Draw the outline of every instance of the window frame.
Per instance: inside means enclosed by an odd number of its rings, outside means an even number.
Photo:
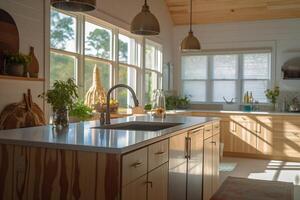
[[[144,42],[144,62],[143,67],[144,65],[143,80],[143,102],[146,103],[152,103],[150,102],[146,102],[146,90],[145,85],[146,87],[145,80],[146,71],[153,73],[155,73],[157,77],[157,83],[156,81],[157,88],[162,88],[163,67],[163,53],[161,55],[161,63],[159,64],[158,59],[159,61],[158,51],[163,52],[163,47],[162,44],[159,43],[151,40],[147,38],[147,40],[145,37]],[[154,66],[157,66],[157,69],[149,68],[146,67],[146,45],[148,45],[153,46],[155,50],[154,55]],[[159,66],[160,64],[162,66]]]
[[[57,53],[62,55],[71,56],[75,56],[77,64],[74,67],[75,81],[78,86],[79,90],[79,95],[84,98],[85,84],[85,59],[110,65],[111,72],[110,82],[110,86],[114,85],[119,83],[119,66],[130,68],[134,68],[136,71],[135,89],[137,96],[141,103],[144,103],[144,94],[145,88],[142,86],[145,84],[139,84],[144,82],[145,74],[145,67],[145,51],[146,41],[155,44],[160,45],[162,54],[163,53],[162,48],[162,44],[153,41],[144,37],[135,35],[126,30],[104,21],[85,14],[78,13],[73,13],[59,10],[55,8],[51,7],[51,9],[56,11],[72,17],[75,17],[76,21],[76,36],[75,40],[76,44],[76,52],[72,52],[60,49],[52,48],[50,45],[50,52]],[[88,22],[112,31],[111,46],[111,59],[102,58],[95,56],[89,55],[85,55],[85,22]],[[135,64],[119,62],[119,48],[118,44],[119,38],[119,34],[121,34],[135,40]],[[161,87],[162,81],[159,79],[162,79],[162,65],[161,70],[158,75],[157,82],[160,84],[157,86]],[[114,90],[113,95],[114,99],[117,93]],[[162,56],[161,66],[163,63],[163,55]],[[49,73],[49,83],[51,78]],[[153,72],[158,73],[157,71],[153,70]],[[50,15],[50,22],[51,20],[51,13]],[[51,33],[50,38],[51,40]]]
[[[272,88],[275,84],[276,71],[275,66],[275,52],[273,48],[269,47],[264,47],[262,48],[241,49],[215,50],[209,50],[198,52],[181,52],[180,63],[181,68],[180,73],[180,78],[181,82],[180,87],[180,94],[184,96],[183,85],[183,81],[206,81],[206,101],[191,101],[191,104],[209,104],[222,105],[226,102],[213,102],[213,81],[236,81],[236,99],[235,104],[243,104],[243,86],[245,80],[257,80],[255,81],[263,80],[267,80],[267,88]],[[270,64],[269,79],[243,79],[243,60],[244,54],[258,54],[261,53],[270,53]],[[212,69],[213,65],[213,55],[238,55],[237,62],[237,79],[213,79],[213,73]],[[183,79],[182,74],[183,67],[182,64],[182,56],[207,56],[207,79]],[[259,102],[259,104],[265,105],[270,104],[269,102]]]

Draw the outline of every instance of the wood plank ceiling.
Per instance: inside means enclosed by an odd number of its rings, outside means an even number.
[[[205,24],[214,23],[233,22],[250,21],[261,20],[279,19],[296,18],[300,18],[300,0],[193,0],[193,24]],[[190,0],[165,0],[174,23],[174,24],[179,25],[189,24],[189,4]]]

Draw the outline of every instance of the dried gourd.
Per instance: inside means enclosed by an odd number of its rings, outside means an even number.
[[[28,89],[27,94],[23,94],[23,101],[18,103],[13,103],[6,106],[3,110],[0,115],[0,130],[10,129],[21,128],[29,127],[42,126],[46,124],[43,111],[41,109],[37,104],[32,101],[32,97],[30,89],[29,91]]]
[[[86,105],[91,108],[94,109],[96,104],[104,105],[106,102],[106,92],[104,88],[101,83],[100,75],[100,71],[96,64],[94,67],[93,74],[93,80],[92,85],[85,95],[85,105]]]

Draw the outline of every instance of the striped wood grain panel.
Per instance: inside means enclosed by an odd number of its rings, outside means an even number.
[[[88,152],[67,150],[51,149],[34,147],[0,144],[0,199],[31,199],[29,200],[41,199],[46,200],[57,199],[66,200],[64,199],[114,200],[119,198],[120,184],[120,157],[116,154],[108,154],[93,152]]]

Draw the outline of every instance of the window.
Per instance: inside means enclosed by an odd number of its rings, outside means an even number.
[[[206,91],[207,79],[208,61],[207,56],[203,56],[199,55],[201,56],[186,56],[182,57],[182,67],[183,89],[183,94],[190,97],[191,101],[196,102],[204,102],[206,99]]]
[[[77,62],[78,62],[76,53],[77,45],[76,39],[77,29],[76,25],[77,23],[77,18],[73,16],[62,13],[52,9],[51,13],[50,42],[51,49],[50,58],[50,66],[51,64],[50,73],[50,84],[52,85],[55,80],[65,80],[69,78],[75,78],[76,74]],[[62,70],[65,73],[61,73]]]
[[[146,40],[145,55],[145,87],[145,103],[150,103],[152,99],[153,91],[161,87],[162,73],[162,46],[157,43],[151,42],[153,41]]]
[[[262,53],[258,54],[244,54],[243,57],[243,94],[247,91],[252,91],[253,95],[255,98],[255,100],[266,103],[267,101],[264,92],[268,87],[271,77],[271,57],[270,53]]]
[[[226,99],[230,100],[233,98],[234,102],[237,97],[236,93],[236,89],[238,74],[238,56],[236,55],[216,55],[212,57],[213,66],[212,71],[212,92],[213,90],[212,101],[215,102],[224,102],[223,96]]]
[[[254,53],[250,52],[251,53],[203,55],[183,55],[181,61],[182,91],[183,95],[189,96],[192,102],[199,102],[220,103],[224,102],[224,98],[229,101],[232,100],[235,102],[242,103],[244,94],[248,91],[252,93],[255,101],[262,103],[268,102],[263,92],[271,85],[271,52]]]
[[[112,31],[110,30],[95,24],[86,21],[85,24],[85,55],[93,56],[106,59],[111,59],[112,57]]]
[[[118,43],[119,50],[118,53],[119,62],[118,77],[118,83],[126,84],[130,86],[136,91],[137,91],[137,73],[141,74],[140,73],[141,70],[139,66],[139,56],[140,56],[139,52],[140,46],[136,39],[131,37],[124,34],[119,34],[118,37],[119,38]],[[133,100],[131,96],[131,94],[127,89],[121,88],[119,89],[118,90],[118,97],[119,105],[122,107],[128,107],[133,104]]]
[[[147,88],[146,96],[151,96],[151,92],[160,86],[161,79],[162,59],[162,46],[156,43],[146,39],[143,45],[143,38],[131,34],[112,25],[82,14],[76,14],[63,11],[59,11],[52,7],[51,12],[51,34],[50,41],[51,45],[50,56],[50,84],[52,85],[55,80],[66,80],[74,77],[79,87],[82,99],[92,84],[93,70],[95,66],[99,68],[102,86],[107,90],[112,86],[119,83],[127,84],[135,90],[139,99],[142,99],[145,89]],[[119,101],[120,107],[125,107],[132,106],[133,103],[130,92],[126,89],[118,89],[114,95]],[[147,69],[144,70],[141,62],[143,55],[144,49],[150,59],[146,59]],[[148,87],[143,88],[141,83],[143,75],[147,79]],[[149,97],[147,101],[151,101]]]

